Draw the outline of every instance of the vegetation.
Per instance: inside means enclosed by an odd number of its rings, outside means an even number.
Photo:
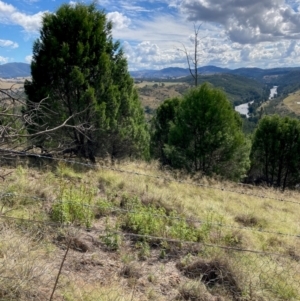
[[[7,300],[116,300],[238,300],[300,300],[300,258],[298,236],[299,192],[286,189],[299,184],[300,121],[288,117],[266,116],[261,119],[251,141],[242,134],[242,120],[234,110],[227,96],[231,93],[243,101],[254,100],[251,119],[244,127],[250,127],[266,113],[264,108],[254,115],[266,95],[267,87],[256,82],[252,90],[246,85],[241,89],[245,78],[232,83],[237,76],[217,75],[207,77],[216,80],[215,88],[207,83],[189,90],[187,84],[145,83],[139,88],[145,94],[157,93],[156,108],[149,104],[146,108],[149,114],[157,109],[148,129],[133,82],[128,73],[126,60],[118,42],[114,42],[111,34],[112,24],[106,20],[105,14],[96,10],[95,5],[64,5],[54,14],[45,14],[40,39],[35,42],[32,66],[32,81],[25,84],[26,106],[22,109],[13,105],[15,97],[0,87],[1,113],[2,146],[14,148],[12,141],[26,144],[25,151],[11,151],[8,163],[6,156],[1,156],[0,236],[0,299]],[[251,158],[250,176],[256,181],[265,181],[270,187],[258,187],[226,182],[225,179],[239,180],[248,173]],[[95,164],[75,163],[60,157],[69,152],[91,160]],[[63,152],[44,155],[44,148],[57,149]],[[153,161],[137,161],[135,157],[149,158],[149,143]],[[42,150],[42,156],[35,154],[33,144]],[[221,82],[227,93],[218,89]],[[262,75],[257,69],[257,77]]]
[[[63,123],[68,124],[60,130],[48,133],[38,142],[46,147],[55,147],[63,145],[65,152],[73,152],[87,158],[94,162],[96,155],[108,154],[113,158],[118,158],[129,155],[148,157],[148,134],[143,112],[132,80],[127,70],[127,62],[124,56],[119,42],[114,42],[111,32],[113,23],[107,21],[104,13],[96,9],[95,4],[87,6],[80,4],[74,5],[66,4],[61,6],[55,14],[46,14],[43,19],[43,24],[40,37],[35,43],[33,49],[33,58],[31,66],[32,81],[25,81],[25,90],[29,100],[27,110],[32,109],[32,104],[39,102],[44,98],[44,106],[35,119],[35,123],[46,130],[50,126],[54,128]],[[31,134],[35,132],[36,126],[31,125],[27,128]]]
[[[157,153],[162,163],[167,163],[176,168],[184,168],[190,171],[200,171],[206,174],[216,173],[229,178],[239,178],[247,169],[247,144],[244,136],[241,130],[241,121],[238,115],[232,108],[224,93],[216,89],[211,88],[208,84],[203,84],[201,87],[192,89],[183,97],[182,102],[177,99],[169,100],[162,104],[158,111],[153,123],[154,125],[153,145],[158,138],[159,142],[156,147]]]
[[[266,99],[266,91],[269,92],[265,87],[264,83],[251,79],[242,76],[229,74],[215,74],[211,75],[204,75],[198,76],[198,84],[202,84],[208,82],[215,87],[223,90],[226,94],[228,98],[234,105],[238,105],[244,103],[255,100],[256,101],[262,101]],[[187,77],[186,79],[180,78],[180,82],[185,81],[192,85],[194,79],[191,77]]]
[[[266,116],[260,121],[256,131],[255,131],[251,154],[252,167],[269,185],[280,187],[284,189],[288,186],[293,186],[299,183],[300,177],[299,170],[300,164],[300,160],[298,155],[300,150],[300,121],[289,117],[281,118],[277,115],[272,116]]]
[[[180,107],[181,99],[179,98],[166,99],[157,109],[155,116],[151,121],[152,129],[151,146],[152,156],[160,159],[163,165],[172,163],[166,154],[164,149],[166,144],[168,143],[169,135],[172,124],[174,122],[177,115]]]
[[[197,298],[211,300],[217,297],[221,300],[298,300],[300,295],[299,287],[299,241],[293,236],[298,234],[299,193],[292,191],[279,192],[270,188],[243,186],[229,182],[222,182],[209,178],[192,178],[187,175],[164,172],[154,164],[125,161],[112,167],[103,161],[100,168],[94,169],[80,165],[54,164],[42,169],[23,167],[14,168],[6,167],[4,171],[7,175],[1,183],[1,201],[0,289],[1,299],[30,301],[32,297],[49,300],[66,247],[70,247],[59,278],[54,300],[62,298],[74,301],[80,298],[84,300],[161,300]],[[54,216],[64,212],[72,213],[73,218],[62,220]],[[64,211],[66,207],[57,207],[61,200],[72,205],[72,210]],[[86,216],[90,216],[90,224],[85,224]],[[82,219],[85,207],[89,213]],[[246,250],[254,250],[262,253],[256,254]],[[280,257],[268,253],[281,253]],[[18,280],[9,281],[13,277]]]

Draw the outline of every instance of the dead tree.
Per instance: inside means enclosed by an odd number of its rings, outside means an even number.
[[[188,65],[189,71],[191,75],[194,80],[194,85],[197,86],[198,84],[198,78],[199,54],[199,32],[202,25],[203,24],[198,25],[194,24],[194,34],[193,41],[194,47],[192,55],[190,53],[187,49],[185,45],[182,43],[183,49],[179,49],[185,53],[186,58]]]
[[[0,159],[13,158],[19,156],[32,156],[34,150],[39,149],[39,156],[51,158],[53,154],[63,153],[64,150],[72,147],[72,141],[62,141],[58,138],[61,131],[67,128],[77,132],[84,136],[88,137],[88,133],[94,130],[92,126],[84,122],[78,123],[78,115],[84,115],[89,107],[68,117],[61,123],[53,127],[47,126],[47,120],[53,116],[54,117],[60,112],[55,112],[48,108],[47,103],[47,98],[42,99],[39,103],[31,103],[22,96],[20,91],[16,91],[12,85],[10,88],[2,88],[0,80]],[[87,153],[85,158],[90,158],[91,162],[95,162],[95,158]],[[45,148],[44,141],[47,141],[49,146]],[[60,144],[50,143],[49,142],[54,140]],[[35,120],[39,120],[38,124]]]

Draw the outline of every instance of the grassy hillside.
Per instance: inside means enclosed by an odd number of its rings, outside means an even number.
[[[289,94],[288,96],[284,96],[276,97],[275,99],[269,100],[262,104],[257,110],[257,114],[259,114],[263,109],[263,114],[268,115],[277,114],[282,117],[287,116],[294,118],[299,118],[300,116],[300,111],[298,102],[300,102],[300,90],[294,92]]]
[[[199,84],[206,82],[210,83],[215,87],[222,89],[227,95],[230,101],[231,101],[236,105],[249,101],[253,100],[257,100],[265,97],[265,85],[253,79],[238,75],[228,74],[215,74],[211,75],[203,75],[199,76]],[[190,76],[185,78],[179,79],[192,85],[193,85],[193,78]]]
[[[105,300],[250,300],[300,300],[300,260],[299,223],[300,205],[298,192],[288,191],[284,193],[268,188],[243,185],[195,176],[191,177],[176,172],[160,170],[155,163],[134,162],[126,161],[113,166],[104,161],[98,162],[97,167],[61,162],[38,162],[39,168],[21,166],[1,168],[0,261],[0,300],[49,300],[53,293],[53,300]]]
[[[300,116],[300,90],[299,90],[292,93],[287,97],[283,100],[284,105],[286,106],[292,111],[299,116]]]
[[[210,83],[214,86],[223,90],[226,94],[228,98],[235,106],[252,100],[259,101],[267,99],[269,91],[264,84],[258,82],[258,81],[237,75],[225,74],[215,74],[213,75],[205,75],[199,77],[199,84],[206,82]],[[136,84],[142,103],[145,108],[146,113],[149,117],[160,104],[165,100],[172,97],[181,97],[189,88],[193,86],[193,81],[192,77],[186,77],[175,80],[163,81],[145,80]]]
[[[180,97],[190,88],[189,84],[182,82],[177,83],[164,81],[141,81],[143,82],[136,83],[136,85],[142,104],[145,109],[146,117],[149,119],[156,109],[164,100],[175,97]]]

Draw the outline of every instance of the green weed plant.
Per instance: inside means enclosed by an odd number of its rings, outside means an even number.
[[[131,209],[127,211],[125,215],[121,216],[121,224],[124,229],[128,230],[140,235],[160,237],[190,241],[196,242],[200,240],[202,236],[201,229],[197,229],[193,226],[188,224],[186,220],[183,216],[179,216],[177,212],[173,211],[168,214],[164,208],[155,206],[151,204],[149,205],[144,205],[136,198],[134,198],[130,201],[128,201],[127,206]]]
[[[93,192],[85,186],[81,186],[78,188],[72,186],[68,188],[63,186],[61,190],[57,199],[52,206],[52,212],[51,217],[53,221],[63,223],[72,224],[83,225],[90,229],[94,218],[93,197]]]

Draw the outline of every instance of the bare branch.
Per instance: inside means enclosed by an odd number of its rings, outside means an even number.
[[[20,97],[16,97],[12,87],[9,89],[0,89],[0,147],[2,150],[2,159],[4,157],[4,153],[10,153],[9,151],[15,149],[20,150],[23,143],[25,146],[25,150],[32,148],[32,146],[28,146],[29,142],[39,146],[42,152],[46,152],[42,141],[55,141],[59,139],[54,139],[54,135],[60,135],[61,129],[71,129],[79,134],[86,139],[90,141],[89,133],[95,130],[93,126],[87,121],[85,119],[86,112],[90,109],[92,105],[88,106],[81,111],[73,114],[68,117],[56,126],[49,126],[51,119],[59,117],[61,113],[50,108],[47,102],[49,95],[38,102],[31,102]],[[59,142],[58,148],[62,149],[70,146],[73,141],[60,141]],[[37,139],[38,145],[33,141]],[[52,152],[57,147],[51,149]],[[29,126],[30,131],[27,130]]]
[[[199,85],[198,84],[198,70],[199,56],[199,52],[198,47],[199,49],[199,43],[198,38],[200,29],[202,25],[202,23],[197,26],[194,22],[194,47],[193,56],[190,55],[187,50],[184,44],[182,43],[181,42],[183,49],[180,50],[183,51],[185,53],[187,62],[188,64],[189,71],[194,80],[195,86]],[[192,66],[191,66],[193,63],[193,69]]]

